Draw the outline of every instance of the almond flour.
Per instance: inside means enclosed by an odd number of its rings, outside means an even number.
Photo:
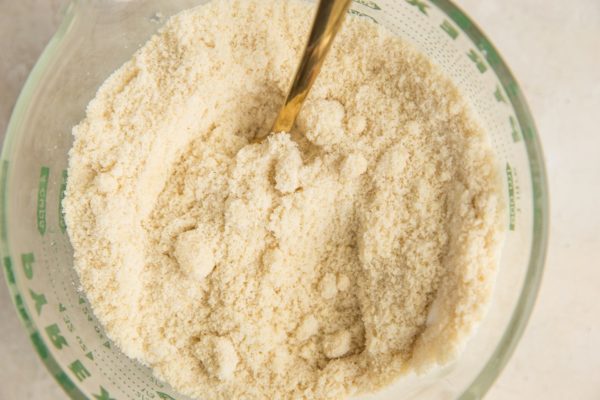
[[[420,53],[368,20],[348,18],[291,133],[273,133],[262,144],[251,144],[255,134],[268,130],[278,111],[302,50],[310,22],[311,6],[294,0],[222,0],[180,13],[103,84],[74,133],[64,209],[82,287],[109,336],[128,355],[151,367],[155,374],[183,393],[201,399],[336,399],[379,388],[409,371],[422,371],[454,359],[482,315],[490,296],[501,233],[501,213],[498,177],[488,140],[453,85]]]

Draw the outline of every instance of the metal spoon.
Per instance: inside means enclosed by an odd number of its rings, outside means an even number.
[[[292,84],[284,104],[281,108],[270,132],[289,132],[292,127],[308,93],[319,73],[327,53],[330,48],[334,38],[340,29],[351,0],[320,0],[306,46]],[[260,140],[267,136],[269,132],[264,132],[256,136],[255,140]]]

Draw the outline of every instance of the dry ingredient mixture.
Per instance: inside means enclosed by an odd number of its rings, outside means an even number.
[[[501,207],[496,169],[487,137],[476,123],[456,89],[423,55],[367,19],[348,18],[302,111],[294,132],[273,134],[261,144],[251,143],[255,133],[270,129],[299,59],[310,23],[311,6],[295,0],[223,0],[189,10],[170,19],[165,27],[104,83],[88,107],[86,117],[75,129],[64,209],[82,287],[108,334],[127,355],[152,367],[156,375],[186,394],[202,399],[334,399],[377,389],[406,372],[421,371],[453,359],[483,314],[492,287],[501,232]]]

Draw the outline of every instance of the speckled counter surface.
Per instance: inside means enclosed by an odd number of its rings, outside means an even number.
[[[595,209],[600,202],[600,159],[597,154],[600,147],[600,0],[575,0],[568,2],[560,0],[457,0],[458,4],[481,26],[511,67],[522,86],[533,112],[544,146],[551,188],[552,215],[550,248],[544,280],[536,308],[523,339],[509,364],[485,399],[494,400],[533,399],[558,400],[567,399],[600,400],[600,302],[598,298],[600,279],[600,214]],[[60,10],[67,0],[0,0],[0,137],[4,135],[8,119],[16,98],[29,71],[60,20]],[[0,400],[66,400],[64,395],[37,358],[20,326],[3,282],[0,289]]]

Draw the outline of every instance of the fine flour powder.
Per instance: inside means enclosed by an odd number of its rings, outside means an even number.
[[[488,140],[457,91],[423,55],[368,20],[348,17],[291,133],[274,133],[258,145],[251,138],[271,127],[296,67],[310,23],[311,6],[295,0],[222,0],[184,12],[175,17],[102,85],[74,133],[64,210],[82,287],[108,335],[125,353],[151,367],[156,375],[183,393],[203,399],[335,399],[377,389],[408,372],[421,372],[454,359],[484,313],[492,288],[501,236],[503,212],[495,163]]]

